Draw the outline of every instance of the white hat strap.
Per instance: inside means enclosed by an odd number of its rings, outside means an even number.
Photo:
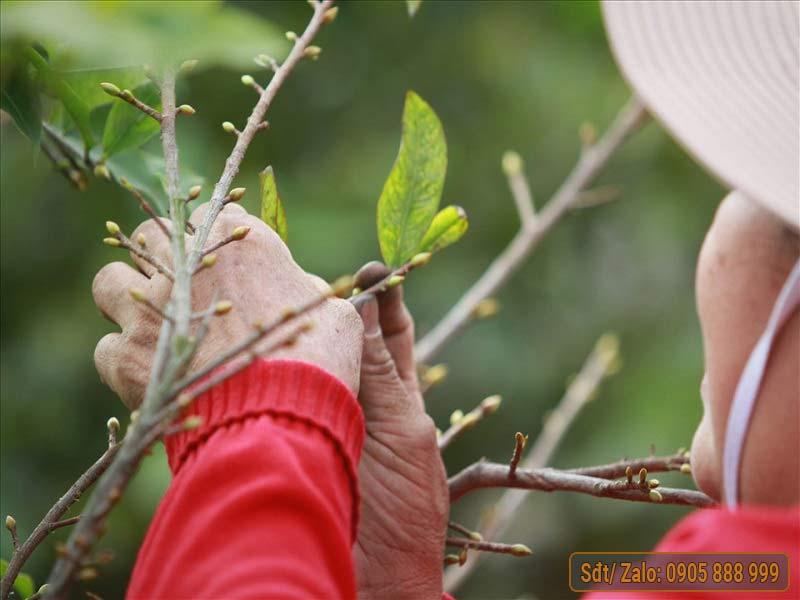
[[[740,466],[743,448],[754,406],[758,395],[771,348],[779,331],[787,319],[800,304],[800,260],[798,260],[786,281],[776,301],[765,330],[752,351],[738,382],[728,417],[723,458],[724,501],[727,506],[734,509],[738,503]]]

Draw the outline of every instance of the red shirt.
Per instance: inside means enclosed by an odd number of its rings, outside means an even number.
[[[344,384],[318,367],[297,361],[259,361],[197,399],[187,412],[204,418],[200,428],[172,436],[165,441],[173,480],[157,511],[138,556],[127,595],[128,599],[272,599],[293,600],[355,598],[356,586],[351,548],[355,538],[358,508],[357,467],[364,435],[364,422],[359,404]],[[720,509],[695,511],[670,531],[655,550],[675,552],[769,552],[790,554],[790,591],[764,594],[765,598],[799,597],[800,507],[788,509],[749,508],[735,513]],[[587,600],[611,600],[614,596],[632,600],[665,600],[670,594],[594,593]],[[720,599],[726,594],[680,593],[681,600]],[[758,598],[752,594],[736,594],[735,598]]]

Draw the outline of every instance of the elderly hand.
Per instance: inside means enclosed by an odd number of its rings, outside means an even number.
[[[226,315],[213,318],[207,335],[193,359],[190,370],[197,370],[209,364],[214,358],[250,333],[254,322],[270,323],[286,309],[299,306],[318,296],[326,283],[304,272],[294,261],[287,247],[269,227],[236,204],[228,204],[217,219],[208,240],[209,246],[230,235],[235,228],[243,225],[251,228],[247,237],[217,249],[217,265],[201,271],[193,277],[192,300],[194,312],[203,310],[216,300],[231,300],[234,309]],[[131,410],[142,402],[162,320],[155,312],[131,298],[129,289],[138,287],[155,306],[166,307],[173,283],[142,259],[132,256],[139,271],[122,262],[110,263],[100,270],[93,283],[93,294],[96,304],[105,315],[122,328],[122,332],[108,334],[100,340],[95,351],[95,363],[102,380],[113,389]],[[300,336],[294,347],[281,349],[269,356],[303,360],[316,364],[337,377],[357,393],[362,339],[361,321],[349,302],[332,298],[308,313],[306,321],[314,322],[311,331]],[[140,233],[145,235],[147,249],[165,264],[172,263],[169,241],[153,219],[140,225],[130,237],[135,240]],[[208,205],[201,205],[191,216],[190,221],[196,225],[202,221]],[[192,235],[187,235],[187,247],[193,243]],[[287,325],[284,331],[289,332],[292,325]],[[162,220],[168,228],[172,223]]]
[[[354,551],[359,598],[441,598],[443,548],[449,509],[449,496],[444,468],[438,448],[435,426],[425,410],[422,396],[419,391],[413,351],[414,333],[413,321],[402,300],[402,288],[397,286],[377,297],[368,295],[355,301],[364,324],[364,351],[361,364],[361,387],[359,397],[365,415],[366,435],[360,466],[361,513],[357,541]],[[378,263],[370,263],[359,272],[357,283],[363,288],[389,273],[386,267]]]

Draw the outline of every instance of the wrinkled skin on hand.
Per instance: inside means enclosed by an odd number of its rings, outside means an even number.
[[[250,232],[243,240],[230,243],[215,251],[218,258],[215,266],[202,270],[193,277],[192,294],[193,311],[206,310],[213,301],[226,299],[233,302],[231,313],[213,318],[207,335],[191,363],[190,372],[208,365],[220,354],[249,335],[257,321],[267,324],[278,318],[285,309],[297,307],[317,297],[327,286],[322,280],[306,273],[295,263],[287,247],[268,226],[236,204],[227,204],[217,220],[207,242],[209,246],[229,236],[237,226],[250,226]],[[118,394],[129,409],[137,408],[143,398],[161,325],[161,317],[146,306],[133,300],[128,290],[138,287],[152,303],[159,307],[166,307],[173,283],[142,259],[132,256],[136,269],[123,262],[108,263],[95,277],[92,290],[96,304],[107,317],[122,328],[121,332],[108,334],[100,340],[95,351],[95,364],[102,380]],[[311,322],[313,326],[310,331],[301,335],[294,346],[269,353],[270,357],[302,360],[316,364],[336,376],[357,393],[362,339],[361,320],[349,302],[332,298],[306,315],[267,337],[262,347],[279,340],[302,322]],[[145,235],[148,251],[167,265],[172,264],[169,241],[153,219],[141,224],[130,237],[135,241],[141,232]],[[197,226],[202,221],[208,205],[201,205],[191,216],[190,221]],[[193,244],[193,236],[187,234],[187,248]],[[171,221],[161,219],[170,228]]]
[[[366,435],[360,466],[361,508],[357,542],[354,548],[359,598],[401,598],[440,599],[442,592],[442,561],[449,507],[449,496],[444,468],[438,448],[434,423],[426,413],[422,396],[419,391],[413,351],[414,323],[402,300],[402,287],[396,286],[376,298],[371,295],[359,299],[356,305],[364,323],[364,352],[361,365],[361,387],[359,397],[365,415]],[[378,263],[371,263],[358,273],[357,284],[363,288],[387,274],[389,269]]]

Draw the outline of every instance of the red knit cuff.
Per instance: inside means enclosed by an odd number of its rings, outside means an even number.
[[[364,436],[364,421],[361,407],[349,389],[337,378],[313,364],[292,360],[259,360],[197,398],[182,416],[199,415],[203,423],[196,429],[177,433],[166,438],[166,447],[170,468],[175,475],[189,455],[200,447],[217,429],[258,416],[269,415],[301,421],[317,427],[331,441],[344,458],[348,472],[355,478]]]

